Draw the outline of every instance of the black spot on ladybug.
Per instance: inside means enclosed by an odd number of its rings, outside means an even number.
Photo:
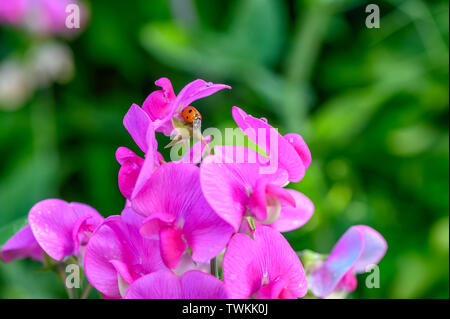
[[[191,113],[193,111],[191,109],[187,112]]]

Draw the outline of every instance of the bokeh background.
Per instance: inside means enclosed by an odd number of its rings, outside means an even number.
[[[311,249],[326,254],[350,225],[367,224],[381,232],[389,244],[388,252],[380,264],[381,285],[379,289],[367,289],[364,284],[366,275],[360,275],[358,289],[350,298],[449,298],[449,1],[396,0],[370,1],[379,5],[381,13],[380,29],[369,29],[365,26],[367,2],[348,0],[307,0],[301,1],[251,0],[218,1],[202,0],[157,0],[121,1],[93,0],[83,2],[89,10],[89,22],[79,35],[70,39],[38,36],[19,28],[3,25],[0,30],[0,99],[0,171],[0,246],[17,229],[34,203],[49,197],[88,203],[105,216],[120,213],[124,202],[117,185],[118,164],[113,156],[118,146],[126,146],[138,151],[121,123],[122,119],[132,102],[140,104],[155,87],[153,81],[164,76],[170,78],[177,93],[187,83],[197,78],[231,85],[234,90],[221,92],[194,103],[203,115],[203,127],[235,127],[230,108],[236,104],[257,117],[265,117],[283,133],[296,132],[302,135],[311,149],[313,161],[303,181],[292,186],[310,197],[316,206],[315,215],[305,226],[286,235],[295,250]],[[65,297],[65,293],[55,274],[42,272],[38,262],[23,260],[7,264],[0,263],[0,298],[40,298]],[[27,85],[30,64],[44,69],[50,80],[40,73],[32,90]],[[168,141],[159,137],[161,145]]]

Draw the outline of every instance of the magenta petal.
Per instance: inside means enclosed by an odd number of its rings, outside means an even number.
[[[314,212],[314,206],[310,199],[301,193],[290,189],[286,189],[291,195],[295,202],[294,206],[287,204],[282,203],[281,211],[280,215],[276,221],[270,225],[272,227],[281,232],[285,232],[293,230],[298,228],[304,225],[312,216]]]
[[[225,299],[228,297],[222,282],[216,278],[210,275],[200,271],[193,270],[187,272],[180,277],[168,271],[160,271],[145,276],[134,282],[129,288],[125,297],[128,299]]]
[[[223,284],[220,280],[213,276],[209,274],[196,270],[186,272],[180,279],[181,281],[182,291],[182,295],[184,299],[228,299],[228,295],[225,289]]]
[[[84,216],[97,216],[101,217],[96,210],[87,205],[76,203],[70,203],[57,199],[47,199],[35,204],[30,211],[28,217],[29,224],[34,235],[38,243],[48,255],[54,259],[59,260],[74,253],[73,229],[78,219]]]
[[[303,297],[307,291],[307,286],[306,277],[301,263],[298,257],[284,237],[274,229],[266,226],[258,226],[253,234],[254,239],[244,234],[235,234],[230,241],[224,256],[223,267],[223,273],[225,285],[231,298],[246,299],[256,294],[261,290],[260,296],[267,296],[272,294],[267,294],[267,290],[271,291],[274,287],[268,289],[263,287],[266,285],[275,285],[276,281],[284,283],[276,287],[276,291],[285,293],[277,297],[289,297],[296,298]]]
[[[22,228],[3,245],[0,254],[1,259],[6,263],[19,259],[30,257],[30,258],[41,261],[43,260],[43,251],[36,240],[32,232],[30,227],[27,225]]]
[[[197,141],[182,158],[180,161],[185,163],[189,163],[196,164],[200,163],[202,159],[206,152],[206,148],[202,141]],[[208,136],[204,138],[206,144],[209,144],[211,140],[211,136]]]
[[[332,293],[333,291],[344,276],[354,265],[361,255],[364,246],[364,242],[362,234],[359,230],[351,226],[339,240],[326,260],[317,270],[311,274],[310,281],[311,289],[314,294],[319,297],[325,297]]]
[[[155,136],[155,132],[152,124],[150,124],[147,131],[146,135],[146,139],[148,147],[147,153],[145,155],[145,160],[144,160],[135,185],[134,189],[132,193],[132,198],[141,190],[143,186],[147,181],[153,173],[157,164],[158,159],[157,156],[157,144]]]
[[[126,299],[181,299],[182,295],[181,282],[177,276],[169,271],[158,271],[144,276],[137,280],[129,287],[125,296]]]
[[[174,218],[174,224],[182,228],[182,233],[193,253],[193,259],[197,262],[205,262],[218,254],[224,249],[233,229],[215,213],[204,198],[200,185],[200,169],[195,165],[184,163],[171,162],[161,165],[154,173],[142,189],[132,201],[132,207],[139,213],[144,216],[149,216],[155,213],[172,215]]]
[[[131,198],[133,191],[135,188],[136,182],[140,174],[142,167],[144,164],[144,159],[143,159],[135,154],[130,150],[124,147],[120,147],[116,152],[116,157],[119,163],[122,165],[119,171],[118,180],[119,188],[122,194],[126,198]]]
[[[167,226],[172,224],[175,220],[175,218],[173,215],[161,213],[153,213],[143,221],[142,225],[140,228],[140,233],[144,236],[151,237],[149,236],[159,235],[159,232],[163,226]]]
[[[132,104],[130,108],[124,118],[123,123],[125,127],[135,142],[144,153],[146,153],[149,147],[147,143],[147,131],[151,121],[146,113],[136,104]]]
[[[116,271],[127,284],[133,283],[136,279],[140,278],[138,277],[140,276],[133,272],[130,266],[124,262],[120,260],[110,260],[111,265],[112,264]]]
[[[180,261],[182,255],[186,249],[186,245],[182,238],[180,230],[173,227],[163,227],[160,231],[160,245],[161,255],[164,262],[168,268],[173,269],[177,268]]]
[[[294,148],[302,160],[303,164],[306,170],[310,165],[312,160],[311,153],[306,143],[302,137],[298,134],[294,133],[290,133],[285,135],[284,136],[284,137]]]
[[[266,153],[277,166],[284,169],[288,172],[290,181],[297,182],[303,178],[305,173],[305,167],[301,158],[293,146],[284,138],[271,126],[267,122],[249,115],[235,105],[232,110],[232,114],[234,119],[237,124],[250,139],[264,149]]]
[[[372,228],[368,226],[362,225],[352,226],[356,228],[361,232],[364,240],[364,249],[361,254],[358,260],[354,266],[354,273],[363,273],[367,271],[366,267],[371,265],[376,264],[382,259],[385,254],[387,250],[387,245],[386,241],[381,234]]]
[[[87,278],[92,285],[103,294],[115,298],[121,297],[118,281],[118,274],[121,274],[123,280],[127,280],[134,279],[136,274],[143,275],[166,268],[161,258],[159,248],[159,241],[142,237],[139,232],[139,228],[143,220],[142,216],[136,214],[129,207],[123,211],[121,216],[110,216],[99,226],[91,237],[86,247],[84,265]]]
[[[175,99],[175,95],[172,86],[171,82],[166,78],[161,78],[155,82],[156,85],[162,87],[163,90],[154,91],[148,96],[142,105],[142,109],[147,113],[152,121],[154,121],[158,119],[162,119],[168,116],[171,116],[171,104]]]
[[[254,164],[240,163],[241,164],[223,163],[217,162],[217,156],[208,156],[202,161],[200,178],[202,190],[207,201],[219,216],[233,227],[235,231],[238,231],[243,217],[245,213],[249,198],[249,194],[259,177],[258,165]]]

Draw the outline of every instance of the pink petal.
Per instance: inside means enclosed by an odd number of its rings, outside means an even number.
[[[136,195],[147,181],[150,177],[158,164],[157,151],[157,144],[155,136],[155,132],[153,126],[154,125],[149,125],[146,135],[146,139],[148,147],[147,153],[145,155],[145,159],[143,163],[137,179],[136,184],[132,193],[132,197],[136,196]]]
[[[43,251],[36,240],[32,232],[30,227],[27,225],[20,229],[17,233],[6,242],[2,247],[0,254],[1,259],[6,263],[13,261],[17,259],[21,259],[29,257],[36,260],[43,261]]]
[[[33,206],[29,213],[28,218],[29,224],[34,235],[38,243],[49,256],[56,260],[60,260],[64,257],[69,256],[76,252],[74,250],[73,233],[73,229],[78,219],[84,216],[100,216],[96,210],[87,205],[76,203],[70,203],[57,199],[48,199],[40,202]]]
[[[215,93],[220,90],[227,88],[228,89],[232,89],[229,86],[220,84],[214,84],[210,82],[206,82],[200,79],[198,79],[188,84],[180,91],[175,100],[171,103],[170,108],[164,109],[165,117],[160,117],[154,121],[155,125],[155,130],[162,133],[167,136],[171,135],[173,129],[172,122],[172,116],[177,116],[182,109],[187,106],[194,101],[201,98],[206,97]]]
[[[110,297],[117,298],[121,297],[118,281],[118,273],[125,280],[135,279],[135,274],[143,275],[166,268],[161,258],[159,250],[159,241],[142,237],[139,232],[139,228],[143,220],[143,218],[135,213],[129,208],[125,208],[121,216],[110,216],[99,226],[91,237],[86,248],[84,266],[87,278],[92,285],[102,293]]]
[[[383,257],[387,250],[387,245],[386,241],[381,234],[372,228],[368,226],[362,225],[352,226],[356,228],[361,232],[364,240],[364,249],[361,254],[358,260],[354,266],[354,273],[363,273],[367,271],[366,267],[367,267],[373,264],[377,264]]]
[[[364,247],[364,242],[360,231],[353,227],[351,227],[346,232],[337,242],[329,256],[324,263],[319,269],[311,274],[310,281],[311,290],[317,297],[325,297],[332,293],[333,291],[344,276],[354,265],[359,258]]]
[[[171,116],[171,110],[172,112],[171,104],[175,99],[175,95],[172,86],[171,82],[166,78],[161,78],[155,82],[156,85],[161,87],[163,90],[154,91],[147,97],[142,106],[142,108],[149,116],[152,121],[154,121],[158,119],[162,119],[168,116]]]
[[[188,246],[193,249],[193,257],[196,262],[204,262],[221,252],[225,246],[231,234],[232,230],[225,221],[221,220],[207,203],[202,193],[200,185],[200,169],[194,165],[183,163],[172,162],[161,165],[154,173],[142,189],[132,201],[132,207],[139,213],[144,216],[149,216],[154,213],[172,215],[174,218],[174,225],[178,226],[182,228],[182,233],[187,242]]]
[[[121,146],[116,152],[116,157],[120,164],[122,165],[119,171],[118,180],[119,188],[122,194],[126,198],[131,198],[134,189],[141,170],[145,160],[136,155],[130,150]]]
[[[305,169],[301,158],[293,146],[284,138],[271,126],[266,122],[260,119],[255,118],[247,114],[241,109],[235,106],[234,106],[232,110],[233,117],[236,123],[251,140],[263,148],[270,158],[275,161],[275,165],[286,170],[289,176],[289,180],[293,182],[298,182],[304,177]]]
[[[182,255],[186,249],[186,245],[182,238],[180,230],[174,227],[169,227],[165,226],[160,231],[160,245],[161,255],[164,262],[168,268],[173,269],[177,268],[180,261]]]
[[[163,226],[168,226],[174,223],[175,222],[175,218],[173,215],[161,213],[153,213],[144,220],[141,227],[140,228],[140,233],[144,236],[151,237],[149,236],[159,235],[159,232]]]
[[[180,161],[185,163],[189,163],[196,164],[200,163],[203,157],[207,150],[205,146],[202,141],[197,141],[182,158]],[[207,136],[206,138],[205,136],[205,141],[208,145],[209,144],[211,140],[211,136]]]
[[[201,188],[206,199],[216,213],[233,227],[235,231],[238,231],[243,217],[245,213],[249,198],[249,194],[259,177],[258,166],[254,164],[239,163],[241,164],[223,163],[217,162],[217,156],[208,156],[202,161],[200,178],[201,184]]]
[[[265,226],[258,226],[253,234],[254,239],[244,234],[235,234],[232,238],[224,255],[223,268],[223,273],[225,285],[231,298],[246,299],[259,292],[262,289],[260,296],[272,296],[272,293],[268,294],[264,285],[273,285],[280,280],[284,284],[268,289],[271,291],[276,288],[280,295],[275,297],[289,297],[296,298],[303,297],[307,291],[307,286],[306,277],[301,263],[296,254],[282,235],[272,228]]]
[[[145,276],[134,282],[129,288],[125,297],[128,299],[227,299],[227,294],[222,283],[216,278],[200,271],[193,270],[186,272],[183,276],[179,277],[172,273],[167,271],[160,271]]]
[[[135,142],[144,153],[146,153],[149,147],[147,140],[147,131],[151,121],[146,113],[136,104],[132,104],[130,108],[124,118],[123,123],[125,127]]]
[[[209,274],[196,270],[186,272],[180,279],[181,281],[183,299],[228,299],[228,295],[223,284],[220,280],[213,276]]]
[[[294,207],[290,205],[286,204],[282,204],[281,211],[280,215],[276,221],[270,225],[272,227],[281,232],[285,232],[293,230],[298,228],[302,226],[312,217],[314,210],[314,206],[310,199],[301,193],[291,189],[287,189],[287,190],[295,200],[295,204]]]
[[[137,280],[129,287],[125,296],[126,299],[182,299],[182,294],[181,283],[178,277],[169,271],[158,271],[144,276]]]
[[[302,137],[298,134],[294,133],[289,133],[285,135],[284,136],[284,137],[294,148],[302,160],[303,164],[306,170],[310,165],[312,160],[311,155],[311,153],[306,143]]]

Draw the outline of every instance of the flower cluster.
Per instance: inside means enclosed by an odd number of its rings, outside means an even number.
[[[141,107],[134,103],[124,117],[124,126],[142,152],[142,157],[125,147],[118,147],[116,158],[121,166],[118,175],[119,188],[124,197],[125,206],[121,214],[104,218],[94,209],[84,204],[70,203],[57,199],[47,199],[36,204],[29,212],[27,224],[2,247],[1,256],[4,262],[27,257],[43,261],[49,259],[62,262],[75,259],[83,269],[87,279],[105,298],[240,298],[299,298],[307,296],[327,297],[335,291],[352,292],[356,286],[356,274],[366,271],[367,266],[377,264],[386,252],[387,246],[383,237],[371,227],[359,225],[351,227],[340,239],[327,257],[317,258],[304,267],[298,256],[281,233],[297,229],[309,221],[314,211],[313,203],[302,193],[285,187],[291,182],[300,182],[311,163],[311,154],[303,138],[295,133],[282,135],[264,119],[255,118],[237,107],[232,107],[232,116],[243,133],[257,145],[257,150],[243,145],[210,145],[211,137],[197,133],[202,118],[190,104],[230,86],[209,83],[199,79],[188,84],[176,96],[169,80],[164,77],[155,82],[161,89],[150,94]],[[189,146],[197,139],[180,160],[166,161],[158,150],[155,132],[177,137],[170,144],[184,143]],[[195,147],[200,145],[200,152],[194,152]]]

